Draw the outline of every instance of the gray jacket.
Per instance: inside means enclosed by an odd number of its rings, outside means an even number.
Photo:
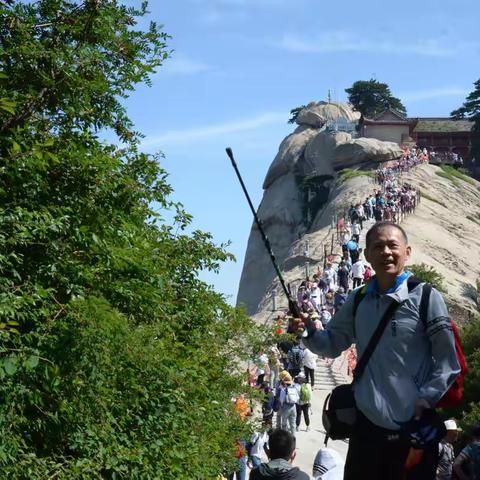
[[[321,355],[333,358],[337,357],[354,342],[360,358],[381,318],[394,298],[401,304],[397,309],[393,318],[387,326],[360,379],[353,387],[357,406],[367,418],[380,427],[396,430],[400,428],[397,422],[405,422],[411,419],[414,413],[414,405],[417,399],[423,398],[433,407],[448,389],[460,371],[455,348],[454,338],[446,305],[440,293],[432,288],[428,310],[427,329],[419,318],[419,307],[423,286],[419,285],[409,293],[406,280],[393,293],[379,294],[375,291],[368,291],[358,309],[354,320],[353,315],[354,298],[356,291],[350,295],[345,303],[323,331],[318,331],[302,341],[310,350]]]

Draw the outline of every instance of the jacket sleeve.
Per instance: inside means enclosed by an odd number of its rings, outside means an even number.
[[[317,330],[308,337],[303,339],[303,343],[313,352],[320,355],[332,358],[336,358],[354,342],[354,326],[353,309],[355,292],[349,296],[344,304],[328,323],[325,329],[321,331]]]
[[[430,298],[426,328],[426,333],[431,345],[431,351],[433,362],[433,367],[431,372],[425,383],[420,388],[420,398],[425,399],[433,408],[452,384],[460,372],[460,366],[457,357],[455,345],[455,341],[447,308],[442,296],[436,289],[432,289]]]

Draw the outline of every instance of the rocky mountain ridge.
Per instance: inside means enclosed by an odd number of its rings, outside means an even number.
[[[364,138],[353,138],[351,133],[335,129],[337,119],[347,123],[356,116],[348,105],[326,104],[311,104],[298,115],[299,127],[281,143],[279,150],[267,173],[264,183],[264,196],[258,209],[258,213],[287,282],[298,285],[304,277],[307,267],[312,273],[322,259],[325,245],[331,246],[332,219],[354,201],[361,201],[376,188],[371,173],[381,162],[397,158],[402,154],[397,144]],[[402,223],[407,231],[413,251],[412,262],[429,264],[445,277],[449,303],[460,310],[475,309],[476,281],[480,276],[480,183],[470,178],[448,177],[438,166],[424,165],[403,176],[402,180],[413,184],[423,193],[422,200],[417,210]],[[237,302],[246,306],[248,312],[263,320],[272,315],[272,292],[276,293],[278,309],[286,303],[256,226],[252,225],[241,278]],[[346,168],[352,169],[348,178],[340,173]],[[316,125],[305,123],[305,118],[315,120]],[[324,123],[318,121],[323,114]]]

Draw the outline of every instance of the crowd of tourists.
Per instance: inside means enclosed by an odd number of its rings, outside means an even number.
[[[305,430],[309,431],[317,356],[334,358],[345,352],[351,374],[357,361],[356,348],[361,359],[373,357],[368,369],[362,368],[363,375],[355,372],[353,391],[356,421],[349,435],[349,448],[345,465],[336,452],[326,447],[317,454],[312,471],[314,479],[452,480],[454,471],[458,478],[480,480],[480,426],[472,430],[473,440],[456,458],[452,447],[459,430],[453,419],[443,421],[433,408],[455,385],[454,381],[463,371],[444,300],[438,291],[423,283],[416,283],[404,266],[411,252],[406,233],[399,225],[402,216],[415,210],[419,199],[417,191],[409,184],[400,184],[398,177],[405,165],[401,163],[377,171],[377,179],[382,185],[362,202],[353,202],[346,217],[337,225],[342,251],[340,262],[329,261],[301,283],[297,291],[297,308],[279,316],[277,325],[293,335],[293,340],[283,340],[266,351],[260,351],[253,361],[255,368],[250,370],[251,382],[265,395],[262,406],[263,426],[243,447],[236,479],[244,480],[248,466],[252,467],[251,479],[278,478],[305,479],[311,477],[291,465],[295,454],[295,437],[304,422]],[[408,166],[423,160],[419,151],[402,159]],[[372,338],[380,326],[385,333],[377,338],[372,348]],[[361,249],[362,231],[367,228],[366,221],[371,225]],[[276,453],[276,441],[283,445],[282,454]],[[411,327],[422,320],[426,330]],[[267,453],[269,463],[261,463],[262,453]]]

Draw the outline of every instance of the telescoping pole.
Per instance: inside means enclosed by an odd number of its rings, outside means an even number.
[[[227,146],[226,152],[231,161],[233,167],[235,171],[241,186],[251,210],[265,246],[267,250],[282,287],[285,294],[288,300],[290,310],[293,315],[298,318],[300,311],[297,303],[293,301],[290,292],[285,283],[284,279],[278,266],[268,238],[265,233],[262,224],[258,217],[251,200],[242,178],[234,158],[232,149]]]

